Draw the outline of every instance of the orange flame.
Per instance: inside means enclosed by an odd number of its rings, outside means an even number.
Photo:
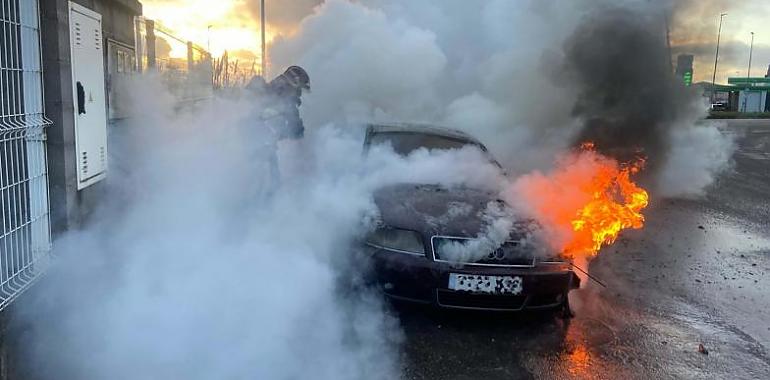
[[[631,176],[642,170],[645,161],[641,158],[631,163],[623,164],[594,150],[594,144],[589,142],[581,145],[581,150],[563,157],[558,161],[556,169],[547,175],[535,173],[520,178],[516,184],[517,195],[534,214],[544,227],[552,246],[568,259],[580,255],[593,256],[605,245],[612,244],[623,229],[631,228],[638,229],[644,225],[644,217],[641,212],[648,204],[648,193],[631,180]]]
[[[642,227],[644,222],[644,217],[641,212],[648,204],[648,193],[631,180],[630,176],[640,171],[644,164],[644,160],[640,159],[627,165],[619,166],[616,161],[609,159],[606,164],[598,167],[593,179],[584,190],[591,195],[590,201],[577,211],[576,216],[571,222],[574,233],[572,240],[563,248],[564,255],[570,257],[576,254],[587,253],[594,254],[599,251],[602,246],[612,244],[623,229],[630,228],[638,229]],[[595,153],[592,142],[590,145],[585,144],[581,147],[584,151]]]

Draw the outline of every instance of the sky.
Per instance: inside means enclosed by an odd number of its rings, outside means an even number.
[[[679,14],[681,18],[672,31],[672,54],[687,53],[695,55],[694,81],[710,81],[713,74],[716,42],[720,13],[727,13],[723,20],[717,77],[717,82],[726,83],[727,77],[746,76],[747,74],[751,36],[751,32],[755,32],[751,77],[764,76],[767,72],[770,61],[770,25],[767,21],[770,16],[770,1],[762,0],[744,0],[740,1],[704,1],[699,9],[683,9]]]
[[[678,53],[695,54],[694,81],[710,81],[714,67],[715,46],[720,13],[728,12],[723,24],[717,82],[726,82],[727,77],[746,76],[748,63],[751,32],[755,32],[752,66],[752,76],[763,76],[767,71],[770,60],[770,23],[766,22],[770,15],[770,1],[763,0],[727,1],[706,1],[693,3],[676,0],[670,0],[677,4],[683,4],[672,23],[672,50],[674,63]],[[258,60],[260,51],[259,0],[142,0],[145,16],[160,22],[177,33],[179,37],[191,40],[204,47],[209,45],[214,56],[219,56],[226,50],[233,56],[246,60]],[[294,0],[288,1],[266,0],[267,31],[266,38],[269,42],[279,35],[289,36],[293,33],[302,19],[313,12],[313,8],[324,0]],[[185,53],[181,47],[172,51],[172,55],[183,57]]]
[[[175,32],[179,37],[191,40],[201,46],[205,47],[209,46],[213,56],[220,56],[226,49],[229,54],[245,59],[259,59],[260,51],[260,27],[259,0],[142,0],[144,16],[157,21]],[[285,1],[267,0],[269,18],[266,29],[266,38],[268,43],[278,34],[288,35],[292,33],[301,19],[312,12],[313,7],[321,1],[315,0],[299,0]],[[183,49],[171,52],[173,56],[183,57],[186,53]]]

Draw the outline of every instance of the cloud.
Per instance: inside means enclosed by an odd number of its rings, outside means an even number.
[[[291,0],[293,1],[273,2],[267,1],[265,14],[268,24],[276,27],[279,29],[284,29],[293,30],[299,22],[312,13],[314,8],[322,4],[325,0]],[[241,3],[255,20],[260,20],[261,16],[260,0],[246,0]]]

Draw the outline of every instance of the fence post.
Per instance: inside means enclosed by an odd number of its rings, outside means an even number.
[[[156,68],[156,45],[155,28],[155,24],[153,20],[146,20],[146,36],[147,52],[148,68]]]
[[[188,73],[190,73],[193,71],[194,63],[193,44],[190,40],[187,43],[187,65]]]

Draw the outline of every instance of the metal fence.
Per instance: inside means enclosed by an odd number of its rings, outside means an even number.
[[[177,36],[174,31],[164,26],[160,22],[140,17],[135,17],[135,31],[137,50],[137,67],[139,72],[145,72],[149,70],[156,70],[159,74],[165,85],[180,101],[193,101],[210,98],[213,94],[213,67],[210,53],[200,46]]]
[[[0,218],[0,311],[4,308],[44,272],[50,260],[51,242],[50,234],[45,127],[51,123],[44,115],[38,0],[2,0],[0,12],[2,31],[0,50]]]

